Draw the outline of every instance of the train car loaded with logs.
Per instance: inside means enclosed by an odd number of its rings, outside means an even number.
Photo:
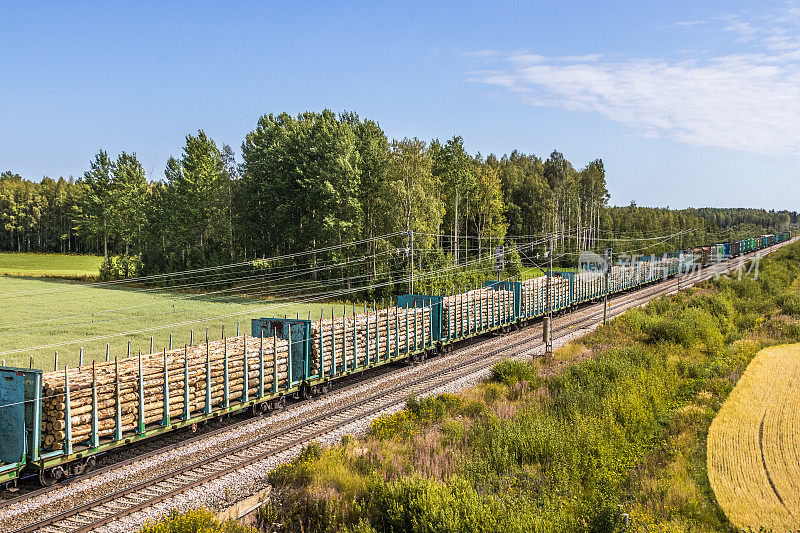
[[[338,379],[364,370],[401,361],[422,362],[425,358],[448,351],[466,339],[493,333],[504,333],[531,322],[551,312],[566,312],[581,304],[688,272],[699,264],[723,259],[723,255],[745,254],[791,238],[790,233],[740,240],[725,253],[722,245],[637,259],[603,268],[554,271],[551,276],[521,276],[513,280],[486,282],[484,286],[442,295],[402,295],[389,307],[331,309],[317,320],[282,317],[252,319],[250,333],[227,337],[174,349],[100,361],[74,368],[56,366],[54,371],[26,368],[0,367],[0,486],[13,487],[23,472],[35,473],[45,487],[93,469],[100,454],[208,421],[221,416],[247,411],[257,415],[284,408],[288,399],[303,399],[327,392]]]

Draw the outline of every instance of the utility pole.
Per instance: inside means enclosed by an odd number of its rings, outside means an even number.
[[[409,230],[408,233],[409,244],[410,262],[410,273],[409,294],[414,294],[414,248],[413,231]]]
[[[606,249],[606,259],[607,263],[605,271],[605,292],[604,303],[603,324],[605,327],[607,320],[608,301],[609,291],[609,276],[611,272],[612,268],[613,260],[613,248]]]
[[[546,319],[543,322],[543,334],[545,345],[545,354],[549,357],[552,353],[552,309],[551,286],[551,282],[553,266],[553,234],[548,234],[548,253],[549,257],[547,281],[546,286],[546,293],[548,312]]]

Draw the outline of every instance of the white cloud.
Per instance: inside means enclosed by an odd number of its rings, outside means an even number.
[[[707,24],[707,21],[699,20],[693,20],[689,21],[680,21],[672,24],[672,26],[679,27],[690,27],[700,25]]]
[[[519,52],[504,55],[495,69],[469,73],[468,80],[503,88],[513,92],[530,105],[554,107],[571,111],[599,113],[614,121],[629,125],[647,136],[669,137],[688,144],[750,152],[797,155],[800,151],[800,36],[785,24],[760,26],[732,18],[723,29],[735,32],[742,39],[757,40],[746,53],[718,55],[690,61],[651,58],[607,59],[597,54],[569,57],[551,57]]]
[[[481,50],[464,52],[465,57],[480,59],[496,59],[502,57],[503,53],[499,51],[490,49],[485,49]]]

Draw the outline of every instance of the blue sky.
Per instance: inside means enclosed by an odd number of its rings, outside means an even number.
[[[161,179],[168,156],[179,154],[185,135],[202,128],[218,142],[238,148],[261,114],[323,109],[350,110],[379,121],[390,137],[446,138],[459,134],[471,152],[503,154],[516,149],[546,157],[555,148],[579,167],[598,157],[605,160],[612,203],[667,206],[748,206],[800,211],[800,4],[793,2],[561,2],[545,3],[364,3],[317,4],[265,2],[100,4],[0,2],[0,170],[12,170],[30,178],[81,175],[98,149],[136,151],[151,179]]]

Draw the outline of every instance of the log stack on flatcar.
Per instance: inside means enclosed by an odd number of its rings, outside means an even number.
[[[530,316],[548,312],[550,309],[557,311],[567,308],[571,305],[570,296],[570,279],[560,273],[550,277],[550,301],[549,306],[547,301],[548,281],[548,276],[541,276],[528,279],[520,282],[521,288],[521,294],[523,302],[530,302],[527,306],[529,312],[525,315]]]
[[[404,307],[395,306],[375,311],[335,317],[311,322],[311,348],[310,373],[317,376],[320,372],[320,360],[324,360],[324,373],[329,375],[364,366],[406,351],[406,339],[409,343],[408,351],[430,346],[432,342],[432,314],[430,306],[416,306]]]
[[[70,432],[73,445],[86,440],[96,431],[98,438],[139,429],[140,391],[143,399],[143,424],[190,416],[194,413],[211,412],[213,407],[243,396],[246,382],[249,397],[255,397],[261,386],[271,391],[275,375],[279,382],[285,382],[288,376],[287,367],[288,341],[273,338],[264,339],[242,336],[176,350],[121,359],[67,370],[44,373],[42,379],[42,447],[46,450],[63,449],[67,430],[65,389],[69,387]],[[96,409],[96,423],[93,413]]]
[[[446,296],[442,299],[442,316],[443,338],[451,339],[465,337],[484,331],[492,327],[511,322],[514,317],[514,292],[507,290],[496,290],[492,288],[480,288],[466,291],[458,294]]]

